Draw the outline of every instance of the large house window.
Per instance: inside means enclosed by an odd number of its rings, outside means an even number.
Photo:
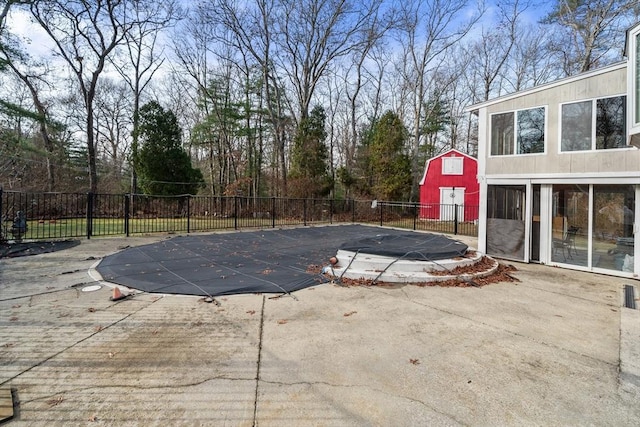
[[[580,151],[619,148],[626,146],[625,136],[626,128],[626,96],[621,96],[570,103],[562,105],[561,118],[561,151]]]
[[[491,155],[502,155],[521,154],[544,153],[545,133],[545,107],[535,108],[504,113],[494,114],[491,118]]]

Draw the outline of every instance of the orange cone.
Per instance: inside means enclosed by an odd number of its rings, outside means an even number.
[[[112,297],[110,297],[111,302],[112,301],[117,301],[126,298],[127,296],[122,293],[118,287],[114,287]]]

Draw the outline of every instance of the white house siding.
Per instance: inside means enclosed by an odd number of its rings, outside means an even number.
[[[598,209],[598,200],[608,200],[608,193],[621,200],[621,195],[631,200],[629,207],[640,213],[640,150],[631,146],[616,149],[560,152],[560,121],[562,105],[566,103],[627,95],[627,63],[621,63],[472,106],[468,110],[477,112],[479,123],[478,176],[480,184],[480,208],[478,250],[500,257],[546,263],[563,267],[592,271],[602,271],[627,277],[638,277],[640,273],[640,248],[634,249],[634,231],[640,229],[640,215],[636,214],[631,223],[624,221],[624,234],[608,235],[608,224],[603,225],[604,209]],[[491,156],[491,118],[493,114],[517,111],[537,107],[545,107],[545,153]],[[568,229],[577,226],[581,227],[573,251],[559,250],[559,242]],[[507,199],[518,200],[513,192],[518,192],[522,196],[515,209],[502,210],[495,204]],[[617,218],[625,206],[620,202],[615,202],[621,204],[606,208],[615,226],[620,222]],[[573,203],[569,209],[566,197]],[[504,191],[513,193],[506,197]]]
[[[627,89],[626,75],[627,70],[625,65],[580,80],[571,80],[540,90],[524,91],[521,96],[514,97],[489,105],[486,110],[488,123],[484,137],[484,142],[489,148],[491,135],[490,121],[493,114],[544,106],[547,110],[546,125],[546,145],[544,154],[492,156],[487,149],[485,176],[522,176],[562,174],[597,174],[618,172],[637,171],[640,167],[640,150],[631,147],[627,148],[608,150],[561,152],[559,148],[560,130],[560,113],[562,104],[570,102],[624,95]]]

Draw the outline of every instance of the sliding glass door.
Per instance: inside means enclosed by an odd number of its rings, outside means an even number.
[[[633,272],[634,260],[634,231],[635,185],[593,185],[593,229],[592,238],[593,242],[592,261],[592,267],[627,272]]]
[[[551,227],[552,241],[551,261],[595,269],[609,270],[633,273],[635,247],[634,234],[636,185],[584,184],[555,184],[553,190]]]
[[[589,219],[589,185],[562,184],[553,186],[552,215],[552,247],[551,258],[552,262],[564,263],[588,267],[588,241]]]

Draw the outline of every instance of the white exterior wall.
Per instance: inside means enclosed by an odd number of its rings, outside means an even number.
[[[605,72],[577,80],[570,80],[563,84],[554,85],[545,89],[525,92],[520,96],[510,98],[502,102],[496,102],[481,110],[486,110],[486,123],[479,146],[486,146],[486,152],[482,157],[485,161],[484,176],[489,177],[500,177],[553,178],[576,176],[628,176],[640,173],[640,150],[633,147],[605,150],[560,152],[560,124],[561,104],[569,102],[588,100],[605,97],[625,95],[627,90],[627,66],[619,66]],[[491,134],[490,123],[492,114],[507,112],[542,106],[546,107],[546,136],[545,153],[541,154],[494,156],[490,156]]]
[[[625,95],[629,98],[627,77],[628,69],[626,62],[604,68],[482,103],[468,109],[478,113],[478,180],[480,184],[480,200],[478,250],[485,254],[487,250],[487,190],[489,185],[526,185],[527,193],[525,242],[531,243],[531,201],[533,184],[541,184],[541,210],[540,214],[539,259],[541,263],[552,263],[552,185],[557,184],[636,184],[636,212],[640,212],[640,149],[630,145],[622,148],[613,149],[565,152],[560,151],[561,112],[562,104],[573,102]],[[491,156],[491,114],[511,112],[536,107],[545,107],[545,152],[537,154],[522,154]],[[606,271],[626,277],[637,277],[640,270],[640,245],[636,245],[634,274],[615,271]],[[635,234],[640,233],[640,215],[635,215]],[[524,261],[530,261],[530,248],[526,247]],[[627,122],[627,132],[631,128]],[[586,269],[577,265],[576,269]],[[599,271],[594,268],[589,271]]]

